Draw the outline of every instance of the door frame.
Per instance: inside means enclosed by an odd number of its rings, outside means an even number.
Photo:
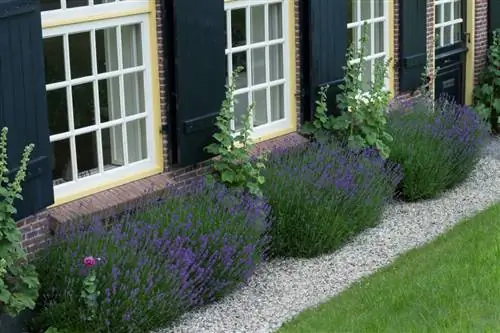
[[[434,98],[440,98],[436,96],[437,90],[436,84],[439,82],[441,85],[445,81],[441,81],[450,74],[455,76],[454,72],[458,71],[459,81],[455,83],[459,86],[455,88],[457,94],[454,101],[461,104],[466,102],[466,86],[467,72],[466,74],[468,59],[467,59],[470,49],[469,41],[468,20],[469,16],[467,12],[467,0],[459,0],[461,5],[462,18],[461,31],[462,36],[460,40],[448,45],[442,46],[436,46],[437,42],[436,37],[436,31],[435,24],[433,31],[434,37],[433,42],[433,63],[435,74],[435,80],[433,90]],[[433,2],[434,10],[434,22],[436,22],[436,2]],[[457,2],[456,0],[450,3],[452,7]],[[442,6],[442,11],[445,9]]]
[[[475,1],[465,0],[466,15],[465,24],[465,30],[468,34],[468,41],[466,41],[466,46],[468,47],[468,51],[465,58],[464,71],[465,76],[464,80],[465,90],[464,102],[468,105],[471,105],[473,101],[473,94],[475,75],[475,7]]]

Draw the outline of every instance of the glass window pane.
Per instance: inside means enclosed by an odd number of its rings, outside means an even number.
[[[143,64],[142,53],[141,27],[140,24],[130,25],[122,26],[122,33],[121,37],[122,39],[123,67],[126,68],[140,66]]]
[[[435,31],[435,44],[436,46],[440,46],[441,43],[440,39],[441,41],[441,36],[440,34],[441,28],[436,28]]]
[[[114,71],[118,70],[117,38],[117,27],[96,30],[96,47],[97,61],[98,73],[102,73],[107,72]]]
[[[452,39],[451,32],[451,26],[445,26],[443,30],[443,34],[444,42],[443,46],[451,44],[451,37]]]
[[[271,113],[272,121],[276,121],[285,118],[284,95],[284,86],[282,85],[279,85],[271,87]]]
[[[123,140],[122,125],[119,125],[108,128],[106,128],[101,131],[102,135],[103,159],[104,169],[107,170],[113,168],[118,167],[123,165]]]
[[[374,14],[374,18],[381,17],[385,16],[384,15],[384,0],[374,0],[374,10],[375,10]]]
[[[373,0],[359,0],[361,5],[361,20],[366,20],[371,18],[371,11],[370,13],[371,7],[371,1]]]
[[[77,78],[91,75],[92,73],[91,53],[90,32],[81,32],[83,33],[69,34],[69,52],[70,56],[71,78]]]
[[[100,4],[111,3],[119,1],[122,1],[120,0],[94,0],[94,4]]]
[[[255,91],[253,94],[253,100],[255,104],[255,107],[253,111],[254,118],[253,125],[256,126],[264,125],[264,124],[268,123],[267,112],[267,89],[263,89],[261,90]]]
[[[100,80],[98,82],[100,109],[101,123],[121,118],[120,95],[119,80],[118,76],[106,79]]]
[[[453,40],[454,42],[458,42],[463,40],[462,28],[462,24],[460,23],[458,23],[454,25],[454,35]]]
[[[83,134],[75,137],[77,157],[78,173],[78,178],[82,178],[90,176],[98,172],[97,145],[96,132],[92,132],[90,133]]]
[[[51,10],[60,9],[61,8],[61,4],[60,0],[42,0],[40,1],[41,11],[47,11]]]
[[[95,124],[94,96],[93,91],[93,83],[91,82],[89,83],[81,84],[72,87],[73,111],[74,120],[75,128],[87,127]]]
[[[246,22],[245,9],[244,8],[240,9],[236,9],[231,11],[231,15],[232,45],[234,47],[244,45],[246,45]]]
[[[55,36],[57,37],[46,38],[43,40],[44,44],[44,51],[45,73],[45,79],[47,84],[52,83],[58,82],[65,81],[64,51],[63,44],[63,36]]]
[[[237,69],[239,66],[243,67],[243,71],[240,72],[238,78],[235,83],[236,89],[240,89],[246,87],[247,87],[248,83],[247,72],[247,53],[245,52],[240,52],[232,54],[233,71]]]
[[[242,128],[243,126],[242,117],[248,113],[248,96],[245,92],[245,94],[236,95],[234,99],[235,99],[234,111],[235,123],[235,129],[238,130]]]
[[[66,0],[67,8],[72,8],[76,7],[87,6],[89,5],[89,1],[87,0]]]
[[[48,116],[49,125],[49,129],[50,135],[66,132],[69,130],[68,123],[67,98],[67,88],[63,88],[55,90],[47,91],[46,95]]]
[[[462,18],[462,4],[461,0],[459,0],[454,2],[454,18],[457,19]]]
[[[370,89],[372,80],[372,61],[368,60],[369,61],[365,61],[363,65],[363,70],[362,77],[363,75],[362,89],[363,91],[367,91]]]
[[[143,72],[135,72],[137,73],[124,74],[124,84],[125,106],[125,110],[126,116],[132,115],[145,112],[144,91],[144,87]]]
[[[451,3],[445,3],[444,6],[444,22],[447,22],[451,20]]]
[[[356,21],[356,12],[357,8],[356,1],[354,0],[347,0],[347,22],[350,23],[354,21]]]
[[[252,85],[260,84],[266,82],[266,68],[265,48],[252,49]]]
[[[364,45],[364,55],[365,57],[373,53],[373,50],[371,50],[371,42],[370,40],[371,36],[371,32],[373,28],[374,30],[373,24],[370,24],[366,26],[366,33],[367,38]],[[361,37],[365,30],[365,27],[363,26],[359,28],[359,38],[361,39]],[[360,44],[361,42],[361,40],[359,40]]]
[[[70,153],[70,143],[68,138],[64,140],[56,141],[51,143],[52,153],[52,172],[53,184],[56,185],[71,181],[73,180]]]
[[[374,23],[374,43],[375,53],[379,53],[384,51],[384,22],[376,22],[378,23]]]
[[[147,141],[145,119],[139,119],[127,123],[127,142],[129,163],[131,163],[147,159]]]
[[[276,45],[271,45],[269,49],[270,55],[270,80],[278,80],[283,78],[284,77],[283,68],[284,64],[283,61],[283,46],[282,44],[278,44]]]
[[[360,38],[359,31],[359,29],[357,28],[349,28],[351,29],[347,29],[347,41],[349,46],[351,46],[353,42],[357,42],[354,44],[355,48],[355,52],[357,52],[358,48],[358,42]]]
[[[269,5],[268,11],[269,17],[269,38],[270,40],[282,38],[283,37],[283,33],[282,10],[282,5],[283,4],[279,3]]]
[[[255,6],[251,7],[251,43],[261,42],[265,40],[265,8],[262,4],[262,6]]]
[[[435,22],[436,24],[441,23],[441,16],[442,8],[442,4],[439,4],[435,6]]]

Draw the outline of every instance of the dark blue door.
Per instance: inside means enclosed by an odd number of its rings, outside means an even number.
[[[435,98],[444,97],[462,105],[465,101],[465,64],[466,54],[468,50],[467,45],[469,36],[466,32],[466,21],[465,0],[455,0],[450,2],[436,4],[436,8],[435,13],[436,17],[435,36],[436,43],[435,54],[435,66],[438,70],[437,76],[435,82]]]

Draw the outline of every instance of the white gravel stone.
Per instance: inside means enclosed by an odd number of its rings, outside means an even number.
[[[263,264],[246,286],[218,302],[184,315],[175,327],[158,332],[215,333],[238,333],[242,332],[257,333],[274,332],[284,323],[305,309],[319,304],[334,296],[361,278],[392,262],[401,254],[413,248],[421,246],[443,233],[462,219],[486,208],[500,199],[500,140],[492,139],[485,151],[484,155],[467,181],[436,199],[413,203],[395,203],[388,206],[381,224],[360,234],[349,243],[334,253],[311,259],[295,259],[277,260]]]

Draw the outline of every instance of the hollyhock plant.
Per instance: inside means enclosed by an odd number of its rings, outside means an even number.
[[[264,259],[268,240],[266,236],[269,207],[264,201],[242,192],[230,190],[219,184],[210,185],[201,179],[181,189],[168,188],[163,198],[158,198],[108,224],[96,218],[86,222],[70,224],[58,230],[51,245],[40,254],[38,265],[43,287],[41,301],[42,311],[38,318],[39,326],[67,329],[73,333],[108,332],[148,332],[168,325],[184,312],[216,300],[248,280],[260,262]],[[96,316],[89,322],[79,316],[84,309],[80,296],[82,257],[93,254],[93,258],[85,258],[83,262],[86,270],[98,273],[96,281],[98,291]]]
[[[398,166],[383,159],[376,150],[370,148],[359,151],[346,148],[344,143],[317,143],[305,144],[282,150],[271,155],[265,175],[266,179],[273,179],[264,188],[264,194],[272,208],[271,248],[273,256],[311,257],[335,250],[351,237],[364,229],[377,224],[384,205],[392,198],[393,192],[401,177]]]
[[[391,104],[388,122],[388,131],[394,138],[390,145],[391,153],[391,159],[402,166],[405,175],[399,189],[404,200],[412,201],[434,197],[465,180],[473,169],[479,159],[482,149],[485,145],[489,136],[487,123],[482,120],[474,111],[467,106],[459,105],[442,97],[435,102],[424,96],[416,98],[410,102],[401,102]]]
[[[96,264],[101,259],[97,258],[97,259],[92,256],[88,256],[83,259],[84,266],[88,269],[83,280],[82,290],[80,295],[86,307],[86,311],[83,312],[82,315],[86,320],[92,320],[95,318],[98,306],[98,296],[100,295],[100,291],[98,289],[98,283],[97,276],[96,272],[94,268]]]

